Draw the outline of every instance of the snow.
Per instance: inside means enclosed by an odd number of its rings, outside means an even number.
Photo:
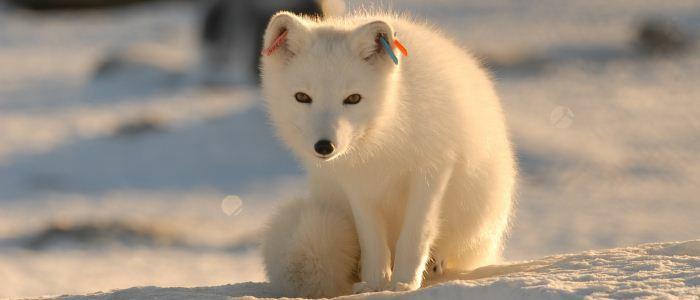
[[[121,289],[128,297],[219,298],[229,296],[279,297],[272,287],[262,283],[265,279],[257,247],[259,228],[278,202],[306,194],[303,172],[269,129],[256,86],[210,89],[197,85],[197,49],[194,23],[200,15],[192,2],[158,3],[103,12],[45,15],[13,10],[0,2],[0,298],[88,294]],[[520,161],[522,174],[516,216],[505,253],[506,261],[532,260],[525,263],[500,265],[457,276],[451,281],[410,294],[417,297],[449,296],[483,298],[575,298],[586,295],[596,298],[664,297],[670,295],[697,298],[700,279],[697,270],[700,201],[699,108],[700,55],[696,49],[681,56],[651,58],[637,54],[633,46],[635,26],[647,17],[665,17],[698,37],[700,3],[694,0],[662,1],[516,1],[401,0],[390,5],[433,23],[493,66]],[[242,200],[241,212],[229,215],[222,208],[222,200],[233,194]],[[582,252],[646,243],[691,240],[695,241]],[[183,287],[179,288],[127,288],[140,286]],[[397,295],[381,293],[371,297],[392,297]]]
[[[700,296],[700,240],[683,242],[646,244],[638,246],[551,256],[536,260],[510,264],[487,266],[468,273],[444,275],[443,282],[415,291],[398,293],[386,292],[340,297],[336,299],[393,299],[399,297],[406,299],[578,299],[586,297],[609,299],[624,299],[639,298],[668,299],[679,298],[694,299]],[[248,283],[202,288],[171,288],[141,287],[84,296],[64,297],[60,299],[151,299],[155,298],[178,299],[227,299],[246,296],[250,298],[265,298],[282,296],[269,283]]]

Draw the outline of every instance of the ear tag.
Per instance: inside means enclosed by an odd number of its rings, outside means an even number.
[[[392,48],[395,47],[397,47],[404,57],[406,57],[408,56],[408,52],[407,50],[401,42],[396,38],[397,36],[397,32],[394,32],[394,36]]]
[[[263,50],[262,54],[266,56],[269,56],[273,54],[286,40],[287,35],[288,31],[284,30],[273,42],[268,48]]]
[[[394,46],[396,46],[400,51],[403,55],[405,57],[409,56],[408,55],[407,49],[401,44],[399,40],[395,39],[394,40]]]
[[[379,38],[380,42],[395,64],[398,65],[398,59],[394,53],[392,48],[385,38],[383,37],[385,36],[380,36]]]

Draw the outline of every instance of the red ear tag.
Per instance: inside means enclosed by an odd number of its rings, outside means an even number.
[[[286,40],[287,35],[288,31],[284,30],[273,42],[268,48],[263,50],[262,54],[266,56],[269,56],[273,54]]]

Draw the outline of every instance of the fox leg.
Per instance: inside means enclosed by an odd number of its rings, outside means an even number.
[[[423,273],[430,256],[430,250],[438,233],[440,206],[452,173],[453,166],[450,166],[421,174],[416,174],[412,180],[404,221],[396,246],[396,252],[391,283],[388,289],[397,291],[414,290],[421,286]]]

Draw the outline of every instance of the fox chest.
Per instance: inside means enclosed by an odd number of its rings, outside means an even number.
[[[344,193],[350,201],[360,201],[367,205],[374,206],[381,210],[389,209],[394,210],[399,207],[404,207],[410,187],[408,183],[410,175],[406,173],[391,174],[385,170],[373,170],[367,172],[351,174],[351,176],[344,178],[340,184]]]

